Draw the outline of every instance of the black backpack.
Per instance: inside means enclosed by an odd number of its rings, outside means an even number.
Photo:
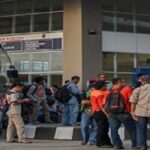
[[[61,86],[63,87],[59,87],[54,96],[57,100],[59,103],[66,103],[71,99],[73,95],[69,90],[68,87],[67,89],[68,84],[66,85]]]
[[[121,86],[118,90],[112,90],[111,88],[110,92],[111,93],[107,96],[105,105],[105,109],[107,113],[112,114],[119,114],[124,112],[125,110],[125,106],[124,99],[121,93],[120,92],[123,88],[125,86]]]

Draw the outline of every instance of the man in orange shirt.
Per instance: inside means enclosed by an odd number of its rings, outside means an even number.
[[[123,79],[121,78],[116,78],[112,80],[114,85],[112,89],[112,92],[117,91],[118,91],[119,88],[121,88],[120,94],[122,95],[122,99],[125,107],[123,111],[121,112],[111,113],[113,112],[108,112],[108,119],[111,130],[111,136],[113,144],[115,149],[124,149],[123,144],[118,133],[118,129],[120,128],[121,124],[123,124],[129,133],[131,140],[132,144],[132,148],[136,148],[136,128],[135,123],[130,113],[131,108],[130,106],[129,99],[132,93],[132,89],[128,86],[125,86],[125,83]],[[109,94],[106,96],[108,97]],[[108,100],[107,98],[106,100]]]
[[[92,109],[94,113],[94,115],[93,116],[96,122],[97,126],[97,131],[96,142],[96,146],[106,148],[111,148],[113,147],[111,143],[111,141],[108,134],[109,129],[109,125],[108,122],[107,117],[104,110],[105,98],[106,93],[108,92],[106,88],[106,84],[105,81],[100,81],[102,80],[98,81],[97,81],[94,86],[94,88],[96,89],[92,90],[90,97],[92,108]]]

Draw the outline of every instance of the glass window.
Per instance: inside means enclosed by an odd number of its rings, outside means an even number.
[[[52,30],[62,30],[63,28],[63,13],[62,12],[60,13],[53,13],[52,16]]]
[[[32,68],[33,72],[39,72],[48,71],[49,70],[48,66],[49,58],[49,53],[33,53],[32,64]]]
[[[6,1],[0,1],[0,16],[7,15],[12,15],[14,11],[14,0],[8,0]]]
[[[103,13],[102,18],[102,30],[109,31],[114,31],[114,15],[110,13]]]
[[[113,55],[112,53],[103,53],[103,70],[106,71],[113,71],[114,69]]]
[[[51,0],[52,10],[52,11],[56,11],[63,10],[63,0]]]
[[[30,32],[30,16],[20,16],[16,17],[16,33],[19,33]]]
[[[138,67],[150,67],[150,63],[149,62],[150,58],[150,54],[138,54],[137,59]]]
[[[48,71],[49,67],[48,69],[48,62],[43,62],[43,71]]]
[[[135,5],[136,13],[139,14],[150,14],[150,10],[149,5],[150,7],[150,1],[148,0],[135,0]]]
[[[8,34],[12,33],[12,17],[8,17],[4,18],[0,18],[0,34]]]
[[[32,10],[32,0],[17,0],[16,5],[16,13],[21,13],[19,14],[26,13],[30,13]]]
[[[2,54],[1,59],[2,66],[1,70],[3,73],[7,73],[5,72],[9,69],[10,63],[8,59],[5,55]]]
[[[116,0],[117,13],[118,12],[128,12],[128,13],[133,11],[133,0]]]
[[[139,33],[150,33],[150,16],[146,16],[138,15],[136,17],[136,32]]]
[[[63,53],[61,52],[52,52],[51,55],[50,63],[51,67],[51,71],[62,71],[63,57]]]
[[[30,66],[29,61],[27,61],[21,60],[21,67],[20,65],[21,72],[28,71],[29,71]]]
[[[42,62],[40,61],[34,61],[33,64],[33,71],[36,71],[39,72],[37,71],[42,72]]]
[[[34,12],[49,12],[50,7],[49,9],[49,5],[50,6],[49,0],[43,0],[45,1],[41,0],[35,0]]]
[[[62,49],[62,39],[60,38],[56,38],[58,39],[53,39],[53,49]]]
[[[12,54],[10,55],[13,63],[18,71],[25,72],[29,72],[31,70],[30,67],[30,59],[29,55],[31,54],[26,54],[28,53],[24,54]]]
[[[102,0],[102,10],[105,11],[113,11],[115,7],[114,5],[114,3],[115,5],[114,0]]]
[[[48,31],[49,21],[49,14],[41,14],[39,15],[34,15],[34,24],[33,31],[37,32],[40,31]]]
[[[133,32],[133,16],[132,15],[122,14],[117,14],[117,31],[126,32]]]
[[[133,70],[134,65],[133,54],[118,53],[117,56],[117,71],[120,72],[132,72]]]

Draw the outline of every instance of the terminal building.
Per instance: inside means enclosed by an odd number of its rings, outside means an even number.
[[[131,83],[131,78],[134,68],[145,67],[150,67],[150,1],[148,0],[0,0],[0,43],[7,52],[13,64],[19,73],[19,78],[25,83],[31,83],[36,76],[41,75],[45,78],[47,85],[55,84],[60,85],[66,80],[70,79],[72,75],[77,75],[81,77],[80,87],[85,87],[86,81],[90,78],[96,78],[98,73],[101,72],[105,72],[109,80],[115,77],[121,77],[125,79],[127,83]],[[10,64],[4,53],[0,50],[0,74],[5,76]]]

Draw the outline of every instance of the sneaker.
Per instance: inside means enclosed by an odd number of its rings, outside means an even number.
[[[6,141],[6,143],[17,143],[19,141],[15,140],[11,140],[13,141]]]
[[[25,141],[20,141],[17,143],[27,144],[32,143],[32,141],[28,141],[24,140]]]
[[[135,149],[135,150],[139,148],[136,146],[132,146],[131,149]]]
[[[92,142],[88,142],[87,145],[90,146],[95,145],[95,142],[91,141]]]
[[[145,148],[143,147],[136,147],[137,150],[145,150]],[[133,149],[133,148],[132,147],[132,149]]]
[[[97,147],[101,148],[113,148],[113,145],[109,145],[105,144]]]
[[[122,146],[114,146],[114,149],[124,149],[124,147]]]
[[[70,124],[70,126],[77,127],[75,126],[80,126],[80,123],[78,122],[76,123]]]

